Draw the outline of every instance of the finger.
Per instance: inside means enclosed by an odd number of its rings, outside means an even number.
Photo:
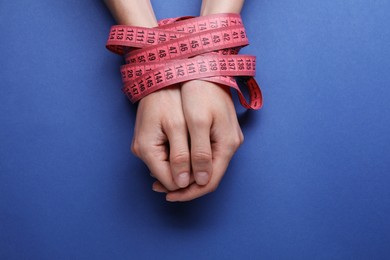
[[[152,186],[152,189],[157,192],[164,193],[168,193],[169,191],[161,182],[157,180],[157,181],[154,182]],[[190,185],[194,183],[195,181],[192,175],[191,175],[190,179],[190,183],[189,183]]]
[[[213,139],[217,141],[213,145],[212,149],[213,153],[212,169],[213,173],[210,180],[208,184],[203,186],[195,184],[193,184],[186,189],[182,189],[168,193],[166,197],[167,201],[187,201],[195,199],[207,194],[216,190],[222,178],[223,177],[231,159],[234,154],[243,141],[243,136],[240,130],[236,137],[229,138],[229,141],[219,138]],[[220,136],[225,136],[228,134],[221,129]]]
[[[188,123],[189,128],[191,143],[191,162],[192,168],[194,175],[195,180],[198,185],[206,185],[209,181],[212,174],[212,153],[210,141],[210,137],[211,119],[209,123],[204,119],[201,121],[196,121]],[[190,119],[187,121],[191,121]]]
[[[208,92],[213,87],[208,85],[205,81],[191,81],[183,85],[182,90],[183,110],[190,135],[191,143],[191,164],[196,182],[200,185],[206,185],[209,181],[212,174],[212,154],[210,142],[210,130],[213,119],[213,111],[209,98],[208,100],[209,95],[205,95],[205,88]]]
[[[185,189],[182,189],[174,191],[168,192],[166,196],[166,200],[171,202],[178,201],[187,201],[195,199],[212,192],[216,190],[228,166],[231,156],[225,155],[227,156],[214,158],[213,163],[213,173],[208,184],[202,186],[195,183],[191,184],[190,186]]]
[[[183,188],[188,187],[190,180],[190,156],[188,144],[188,138],[187,129],[183,119],[183,123],[176,121],[173,119],[163,127],[168,139],[169,143],[169,153],[170,167],[173,179],[178,187]]]
[[[176,190],[179,188],[173,181],[169,163],[169,153],[167,145],[167,139],[166,134],[163,133],[161,128],[157,130],[149,127],[144,130],[144,131],[134,135],[131,148],[132,152],[144,162],[149,169],[151,175],[158,180],[169,190]]]
[[[169,190],[164,187],[159,181],[155,181],[152,186],[152,190],[156,192],[165,193],[169,192]]]
[[[157,145],[146,142],[145,140],[154,140],[146,136],[141,137],[133,140],[132,149],[133,153],[141,159],[146,165],[154,178],[158,179],[167,189],[172,190],[176,190],[179,188],[173,181],[169,163],[168,158],[168,152],[166,146],[162,144]]]

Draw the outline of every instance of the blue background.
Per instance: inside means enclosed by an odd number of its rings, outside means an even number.
[[[219,188],[215,193],[189,203],[167,203],[163,196],[151,190],[152,181],[145,166],[130,153],[130,146],[136,110],[122,94],[118,69],[123,60],[104,48],[108,30],[114,22],[102,1],[85,0],[57,1],[35,1],[19,0],[0,3],[0,259],[150,259],[154,258],[241,259],[390,259],[390,105],[390,0],[307,0],[289,1],[277,0],[248,0],[242,14],[251,43],[243,52],[258,55],[257,79],[262,86],[265,104],[261,111],[245,113],[242,108],[237,107],[246,141],[236,154]],[[154,0],[154,5],[158,18],[198,14],[200,1]]]

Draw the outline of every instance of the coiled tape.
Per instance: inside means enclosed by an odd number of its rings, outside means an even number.
[[[124,84],[122,90],[133,103],[155,91],[171,85],[195,79],[205,80],[229,86],[237,90],[241,104],[246,108],[255,109],[260,109],[262,105],[262,96],[260,88],[254,79],[256,67],[256,57],[249,55],[237,55],[240,49],[248,44],[248,39],[239,14],[216,14],[197,18],[187,17],[172,18],[161,20],[157,28],[148,28],[120,25],[116,25],[111,28],[106,47],[110,50],[125,57],[126,64],[121,67],[122,80]],[[247,87],[250,99],[248,104],[238,85]]]

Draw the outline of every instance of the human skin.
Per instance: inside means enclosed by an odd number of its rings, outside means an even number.
[[[228,87],[201,80],[191,80],[180,85],[175,85],[150,94],[139,102],[132,145],[132,152],[146,163],[152,175],[157,179],[153,184],[153,190],[166,193],[166,200],[171,201],[189,201],[214,191],[222,179],[232,157],[243,141],[243,135],[238,122],[233,102]],[[156,27],[157,23],[152,7],[149,0],[132,1],[128,0],[105,0],[106,4],[119,24],[147,27]],[[239,13],[244,1],[238,0],[203,0],[201,10],[201,15],[207,15],[215,13]]]

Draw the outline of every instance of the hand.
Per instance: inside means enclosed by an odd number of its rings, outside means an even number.
[[[151,94],[141,100],[138,107],[134,135],[132,145],[132,152],[145,162],[152,174],[167,190],[171,191],[186,187],[194,180],[190,178],[190,156],[188,142],[188,133],[183,111],[180,90],[178,87],[170,87]]]
[[[181,90],[175,86],[155,92],[142,99],[138,106],[135,130],[132,145],[132,152],[145,162],[154,177],[158,180],[152,185],[155,191],[168,192],[166,200],[175,201],[182,201],[194,199],[215,190],[223,176],[231,158],[244,139],[238,123],[230,93],[227,87],[197,80],[184,83]],[[150,0],[131,1],[104,0],[119,24],[135,25],[145,27],[155,27],[157,23]],[[201,16],[213,13],[234,12],[240,13],[244,0],[226,0],[222,1],[202,0]],[[191,141],[191,157],[189,150],[189,137]],[[192,168],[193,174],[190,174]]]
[[[184,115],[190,136],[191,148],[191,163],[193,176],[196,182],[192,183],[185,189],[174,190],[157,181],[153,185],[155,190],[168,193],[166,198],[170,201],[187,201],[197,198],[213,191],[217,188],[227,168],[232,157],[243,141],[243,135],[238,122],[235,110],[228,87],[219,85],[209,82],[198,80],[193,80],[183,84],[181,91],[181,95]]]

